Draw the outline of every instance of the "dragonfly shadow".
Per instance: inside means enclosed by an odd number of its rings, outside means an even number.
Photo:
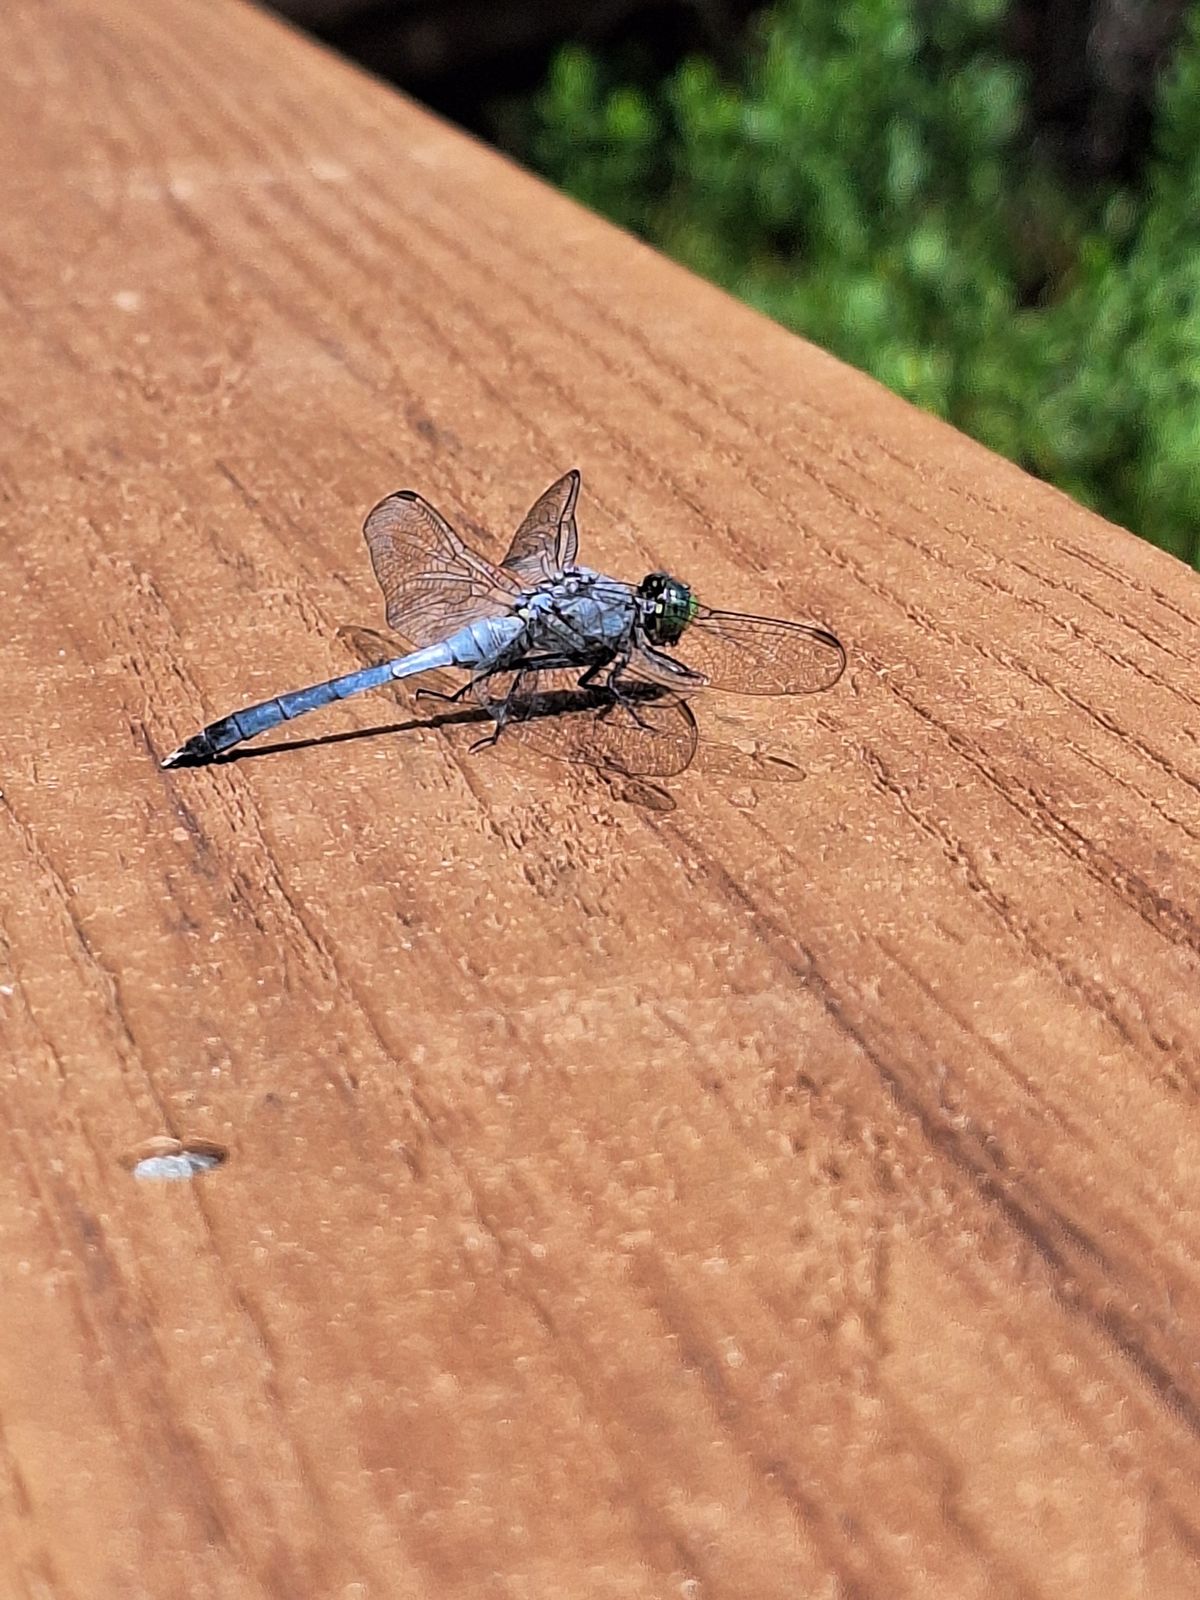
[[[560,683],[544,684],[512,705],[499,745],[500,750],[525,747],[592,770],[617,796],[644,809],[666,811],[675,809],[675,799],[655,778],[681,777],[687,767],[698,776],[729,782],[795,783],[806,775],[790,753],[770,748],[751,738],[737,720],[718,716],[711,720],[712,733],[699,737],[691,712],[674,696],[653,685],[637,685],[614,723],[607,720],[614,708],[613,696],[603,688]],[[214,764],[223,765],[362,740],[459,726],[485,733],[495,728],[495,719],[484,704],[447,702],[444,708],[429,715],[251,748],[235,748],[217,757]],[[657,744],[667,758],[658,772],[623,763],[624,754],[643,755]],[[631,732],[638,741],[630,753],[625,747]],[[721,742],[720,734],[741,734],[730,742]],[[607,747],[604,736],[606,729],[612,732]]]
[[[451,708],[428,716],[306,738],[280,741],[251,748],[234,748],[213,758],[211,765],[225,765],[377,737],[459,726],[492,729],[495,725],[493,717],[485,707],[477,704],[452,705]],[[520,707],[508,729],[509,734],[533,733],[539,725],[556,726],[573,716],[593,715],[611,704],[611,697],[600,689],[542,690]]]
[[[297,740],[282,741],[248,749],[233,749],[215,758],[212,765],[225,765],[314,748],[337,745],[365,739],[458,725],[475,726],[491,724],[491,719],[483,708],[470,707],[436,714],[426,718],[417,718]]]

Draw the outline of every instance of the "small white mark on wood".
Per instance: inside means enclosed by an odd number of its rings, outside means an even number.
[[[321,182],[336,183],[344,182],[351,176],[348,168],[342,164],[335,161],[319,158],[314,158],[310,163],[310,171],[313,177]]]
[[[156,1181],[181,1181],[188,1180],[218,1167],[226,1161],[228,1153],[224,1147],[207,1140],[195,1139],[184,1141],[167,1136],[157,1136],[141,1143],[123,1157],[123,1163],[136,1179]]]

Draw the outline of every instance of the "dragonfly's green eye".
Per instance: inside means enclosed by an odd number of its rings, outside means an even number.
[[[687,585],[665,573],[659,572],[650,574],[642,580],[637,592],[642,605],[642,619],[646,634],[653,645],[674,645],[695,617],[699,607]]]

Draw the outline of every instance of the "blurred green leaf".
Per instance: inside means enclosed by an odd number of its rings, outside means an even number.
[[[737,74],[725,80],[709,60],[689,60],[658,84],[614,83],[602,61],[577,46],[561,51],[535,104],[525,156],[568,191],[739,295],[1098,509],[1195,562],[1200,562],[1200,45],[1200,0],[1194,1],[1185,38],[1160,88],[1154,162],[1139,187],[1098,186],[1082,196],[1044,161],[1031,134],[1024,76],[1004,55],[1006,0],[863,0],[835,7],[822,0],[780,0],[762,16],[753,47]]]

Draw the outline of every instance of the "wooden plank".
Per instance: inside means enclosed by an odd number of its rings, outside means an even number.
[[[1200,589],[1193,575],[676,269],[278,25],[224,0],[21,0],[0,14],[5,79],[0,393],[5,631],[0,1017],[7,1158],[0,1170],[0,1593],[6,1596],[739,1597],[1172,1597],[1196,1593],[1200,1408],[1196,902]],[[215,714],[350,665],[335,629],[379,611],[358,523],[388,489],[418,487],[494,552],[537,492],[577,462],[585,553],[623,575],[668,565],[719,602],[818,618],[848,640],[851,670],[820,702],[713,705],[709,731],[792,751],[796,782],[700,768],[669,784],[674,810],[657,809],[522,749],[470,756],[460,729],[415,728],[388,702],[357,701],[291,732],[288,749],[208,770],[161,773],[155,759]],[[195,1183],[137,1184],[121,1157],[161,1134],[217,1140],[231,1159]]]

